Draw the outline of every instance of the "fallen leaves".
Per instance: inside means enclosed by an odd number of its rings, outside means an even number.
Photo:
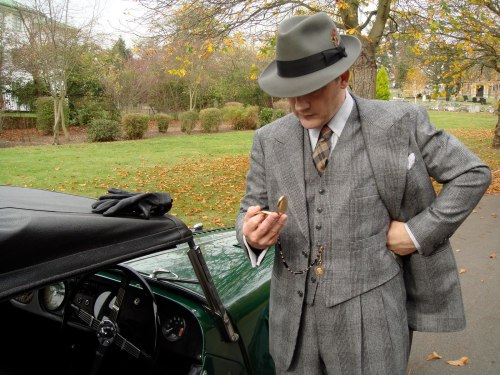
[[[470,360],[468,357],[464,356],[457,360],[451,361],[447,361],[448,364],[454,366],[463,366],[471,361]]]
[[[459,360],[454,360],[446,361],[448,365],[455,366],[463,366],[470,362],[469,358],[465,356],[462,356]],[[434,351],[426,357],[427,362],[428,361],[438,359],[442,359],[443,357],[436,352]]]
[[[443,357],[436,352],[434,350],[432,353],[427,356],[426,360],[429,361],[435,359],[440,359]]]
[[[171,214],[175,214],[189,225],[202,221],[207,229],[229,226],[233,226],[239,207],[239,203],[245,192],[245,180],[249,161],[247,156],[225,156],[216,158],[202,159],[186,159],[183,164],[170,167],[157,166],[149,167],[143,166],[136,171],[132,172],[120,168],[114,169],[114,175],[91,182],[97,187],[108,186],[123,188],[126,181],[130,186],[125,190],[138,191],[168,191],[174,200]]]
[[[466,269],[465,268],[461,268],[459,272],[459,274],[462,274],[466,272]]]
[[[494,252],[490,254],[489,257],[489,258],[494,259],[497,257],[496,253]]]

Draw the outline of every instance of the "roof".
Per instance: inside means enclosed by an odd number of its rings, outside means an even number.
[[[90,271],[162,250],[173,248],[179,244],[192,240],[192,233],[183,222],[173,216],[167,215],[146,220],[134,217],[105,217],[100,214],[92,213],[91,205],[96,199],[43,190],[6,186],[0,186],[0,298],[43,285],[79,273],[83,270]]]
[[[11,0],[0,0],[0,6],[4,6],[13,8],[17,8],[18,5],[17,5],[15,1]]]

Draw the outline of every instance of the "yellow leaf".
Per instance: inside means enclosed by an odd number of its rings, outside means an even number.
[[[427,361],[435,359],[440,359],[443,357],[436,352],[434,351],[426,357],[426,359]]]
[[[489,257],[492,259],[496,258],[496,253],[494,252],[492,253],[491,253]]]
[[[448,364],[454,366],[463,366],[469,362],[470,361],[468,357],[464,356],[465,357],[461,357],[459,360],[451,361],[447,361]]]
[[[465,268],[461,268],[459,272],[459,274],[462,274],[466,272],[466,269]]]

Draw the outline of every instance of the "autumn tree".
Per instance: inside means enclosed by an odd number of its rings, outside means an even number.
[[[21,43],[17,55],[17,65],[29,72],[36,78],[40,78],[45,82],[54,101],[54,111],[53,144],[59,144],[59,132],[61,127],[66,137],[69,137],[65,123],[64,106],[67,99],[68,78],[82,54],[90,43],[90,29],[83,26],[79,28],[70,25],[70,2],[53,0],[32,0],[24,1],[25,5],[20,5],[18,9],[25,31],[25,38]]]
[[[374,2],[362,2],[358,0],[339,0],[335,2],[323,0],[312,2],[304,2],[273,0],[256,0],[250,1],[238,0],[229,2],[224,0],[199,0],[195,1],[175,0],[138,0],[148,10],[142,20],[149,24],[151,31],[158,35],[163,35],[166,40],[172,40],[181,30],[177,29],[174,15],[178,14],[179,9],[194,16],[186,20],[185,28],[192,30],[196,30],[199,40],[222,40],[231,36],[236,32],[244,32],[247,38],[257,38],[262,41],[272,39],[276,31],[276,26],[285,18],[291,15],[315,13],[321,11],[326,12],[336,20],[338,28],[350,34],[355,35],[361,40],[363,47],[361,55],[357,62],[352,69],[352,82],[353,91],[364,97],[375,98],[375,85],[377,68],[375,59],[377,48],[384,33],[386,23],[389,17],[392,4],[391,0],[378,0]],[[169,14],[173,18],[168,20]]]
[[[453,84],[459,86],[465,73],[478,72],[481,76],[487,69],[500,74],[500,59],[499,55],[500,33],[498,26],[500,22],[500,3],[496,0],[458,0],[452,1],[430,0],[405,0],[406,8],[404,13],[406,17],[410,17],[416,21],[408,24],[414,26],[407,31],[422,34],[422,41],[430,48],[421,50],[426,64],[448,65],[443,75],[443,80],[448,80],[449,85]],[[500,143],[500,134],[495,136],[494,144]]]
[[[420,67],[417,66],[409,68],[408,72],[403,89],[406,93],[407,92],[411,93],[414,98],[416,104],[417,96],[425,91],[427,83],[427,78],[423,71]]]

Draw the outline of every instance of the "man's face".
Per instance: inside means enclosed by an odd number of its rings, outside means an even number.
[[[294,114],[298,117],[303,127],[309,129],[321,127],[327,123],[336,113],[339,110],[345,99],[345,90],[348,84],[348,80],[349,74],[344,74],[323,87],[308,94],[296,97],[288,98],[288,101]]]

